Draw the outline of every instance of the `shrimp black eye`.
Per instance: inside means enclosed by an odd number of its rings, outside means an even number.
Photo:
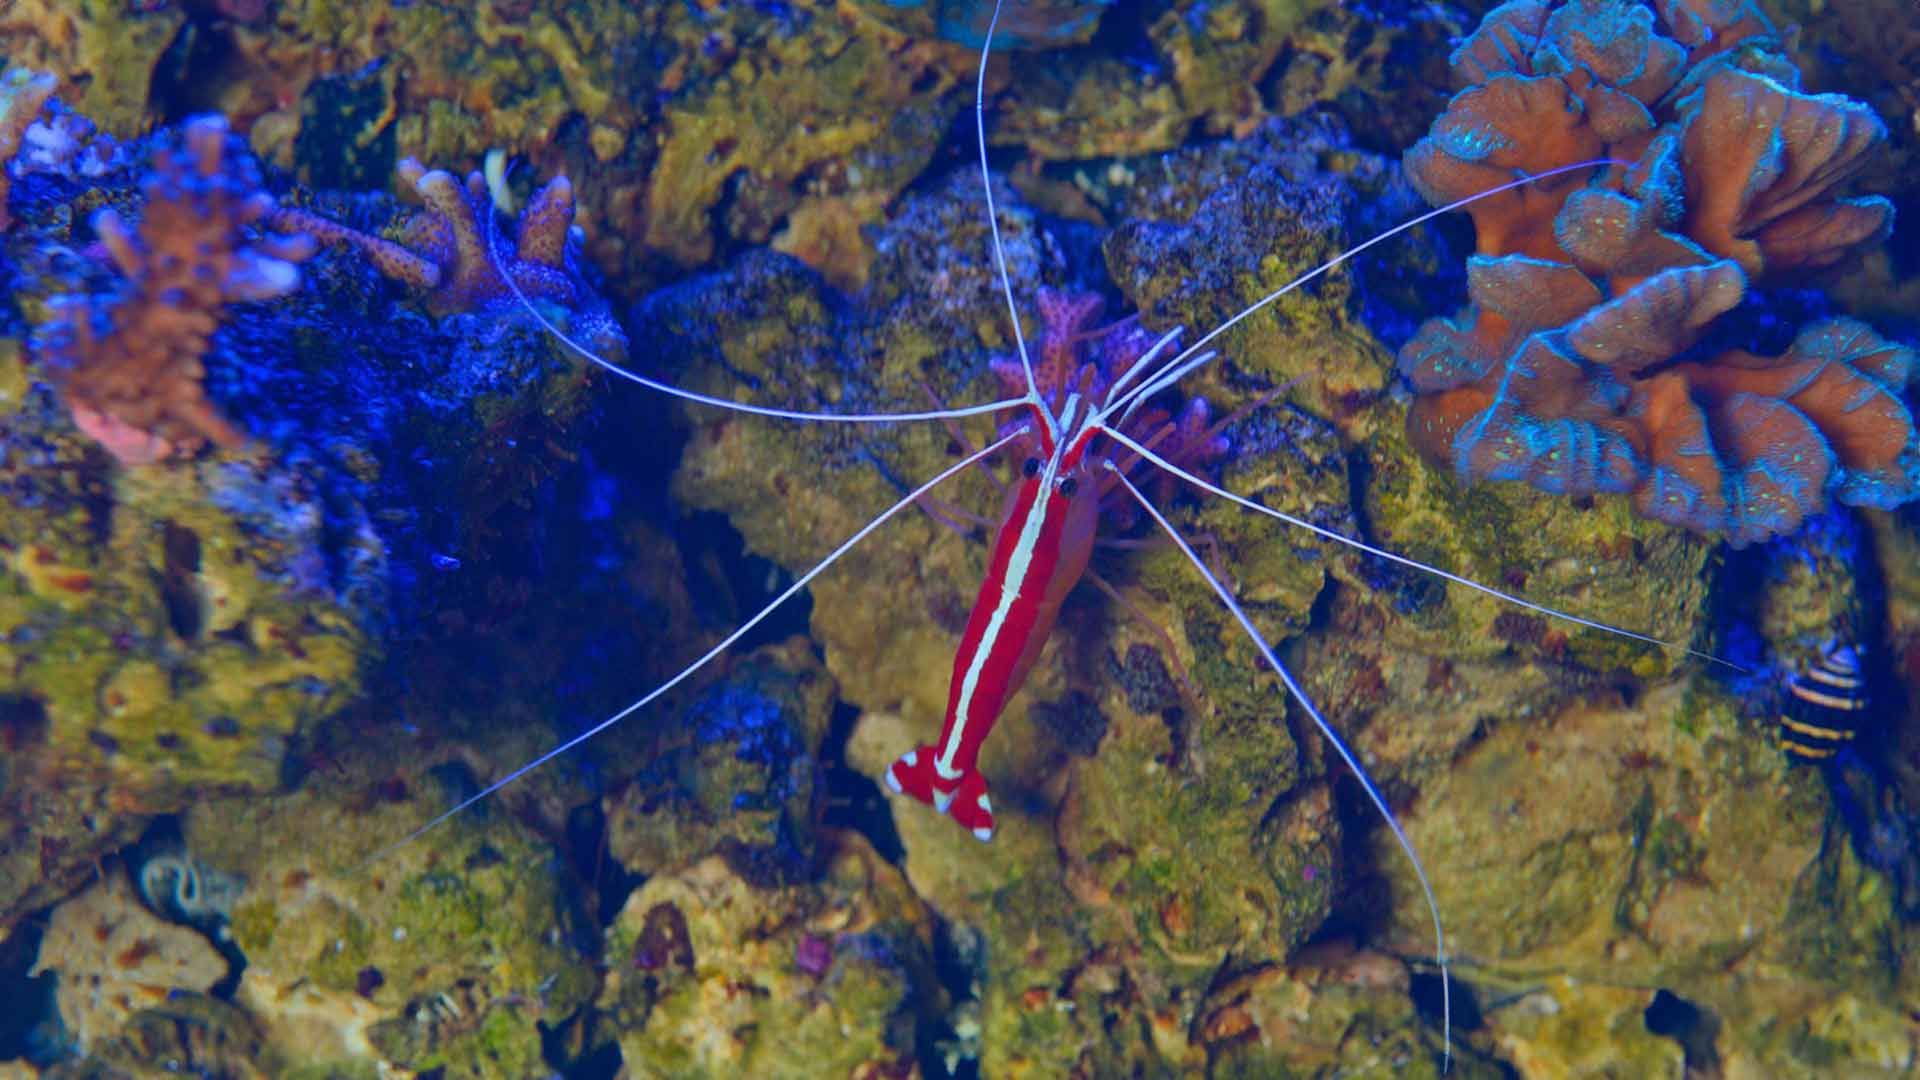
[[[1077,479],[1071,476],[1062,479],[1059,485],[1060,492],[1063,496],[1071,498],[1077,490]]]
[[[1031,457],[1025,460],[1023,467],[1023,472],[1025,476],[1030,477],[1037,475],[1041,468],[1041,461],[1036,457]]]

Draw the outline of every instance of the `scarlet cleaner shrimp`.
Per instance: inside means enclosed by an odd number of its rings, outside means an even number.
[[[1216,433],[1203,417],[1154,415],[1155,402],[1216,359],[1209,346],[1250,316],[1382,242],[1464,205],[1526,184],[1611,163],[1597,160],[1523,177],[1415,218],[1320,263],[1183,347],[1178,326],[1150,336],[1124,366],[1058,369],[1036,362],[1029,348],[1000,230],[986,151],[985,80],[991,46],[983,46],[975,88],[974,131],[999,290],[1005,300],[1018,367],[1016,396],[980,405],[895,412],[832,413],[737,402],[662,382],[610,363],[554,326],[523,298],[525,308],[566,346],[613,375],[696,405],[777,421],[891,424],[912,421],[955,421],[992,414],[1008,417],[995,437],[912,489],[846,538],[721,641],[645,696],[499,779],[417,830],[411,839],[658,700],[721,655],[882,527],[972,467],[1004,453],[1016,466],[987,566],[953,659],[943,725],[935,740],[905,750],[883,776],[890,787],[946,814],[982,841],[992,839],[998,823],[978,755],[992,727],[1032,670],[1067,597],[1087,569],[1104,501],[1132,508],[1151,521],[1192,566],[1387,824],[1418,879],[1432,923],[1435,960],[1442,976],[1443,1039],[1451,1054],[1451,1002],[1446,989],[1448,962],[1438,902],[1413,844],[1365,766],[1280,658],[1223,575],[1211,568],[1150,492],[1148,478],[1172,481],[1308,531],[1316,537],[1435,577],[1538,615],[1701,658],[1713,659],[1686,646],[1544,606],[1238,495],[1195,466]],[[998,20],[998,5],[985,37],[990,43]]]

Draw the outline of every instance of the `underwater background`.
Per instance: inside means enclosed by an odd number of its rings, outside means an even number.
[[[1007,0],[983,79],[988,168],[1011,291],[1047,379],[1102,378],[1179,324],[1192,340],[1312,267],[1414,216],[1521,176],[1602,159],[1413,228],[1248,317],[1145,413],[1189,439],[1186,466],[1230,493],[1536,603],[1673,644],[1663,647],[1548,616],[1268,519],[1144,469],[1137,475],[1361,759],[1425,866],[1448,936],[1443,974],[1419,880],[1378,812],[1192,565],[1132,503],[1104,502],[1091,566],[981,754],[999,830],[989,844],[881,783],[898,754],[934,739],[1017,459],[968,470],[880,528],[714,660],[621,723],[417,836],[414,831],[682,672],[903,495],[993,440],[1004,415],[881,425],[797,423],[679,402],[592,365],[548,330],[670,386],[762,406],[832,413],[928,412],[1023,393],[989,230],[971,105],[992,4],[961,0],[0,0],[0,1054],[0,1077],[212,1077],[1857,1077],[1920,1070],[1920,481],[1913,387],[1920,317],[1920,9],[1908,0]]]

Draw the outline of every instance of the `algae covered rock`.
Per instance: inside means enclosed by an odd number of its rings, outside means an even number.
[[[42,381],[61,373],[47,335],[30,364],[10,338],[0,345],[0,437],[5,445],[5,520],[0,530],[0,649],[12,676],[4,693],[22,719],[14,784],[66,777],[103,781],[115,812],[168,812],[194,790],[276,787],[290,744],[355,697],[391,640],[419,638],[423,612],[482,602],[498,613],[501,589],[478,602],[471,596],[510,527],[527,525],[519,510],[552,469],[549,439],[585,411],[587,379],[518,321],[461,314],[428,323],[360,257],[326,252],[270,304],[234,305],[193,316],[221,321],[186,364],[237,443],[219,455],[136,463],[108,456]],[[51,152],[13,202],[25,212],[7,236],[7,278],[24,317],[47,331],[76,299],[106,307],[173,302],[138,292],[105,259],[86,256],[88,209],[111,204],[129,221],[146,217],[143,242],[191,248],[196,241],[167,233],[160,203],[192,185],[156,185],[131,147],[95,168]],[[221,180],[258,210],[263,180],[232,144],[221,144],[235,167]],[[392,203],[354,204],[375,218]],[[60,845],[47,847],[46,863],[65,862]],[[560,245],[565,219],[541,238]],[[456,580],[463,559],[478,572]]]
[[[1525,1076],[1684,1076],[1688,1054],[1680,1041],[1650,1031],[1646,1018],[1654,995],[1643,988],[1595,985],[1560,975],[1516,997],[1490,1013],[1487,1019],[1501,1057],[1510,1062]]]
[[[1145,154],[1173,148],[1196,126],[1217,134],[1257,120],[1265,111],[1260,85],[1304,15],[1318,5],[1312,0],[1232,0],[1226,3],[1180,2],[1161,6],[1119,5],[1106,18],[1107,33],[1134,37],[1145,57],[1133,58],[1093,49],[1016,64],[1006,116],[993,132],[996,143],[1025,145],[1040,159],[1059,160]]]
[[[32,383],[17,347],[0,344],[0,438],[11,448],[0,471],[0,655],[10,675],[4,692],[18,737],[5,779],[16,801],[34,790],[98,790],[115,816],[172,810],[187,792],[206,787],[265,790],[276,786],[290,737],[356,694],[375,646],[373,622],[380,612],[384,550],[360,507],[330,503],[301,466],[246,454],[156,472],[116,470],[66,419],[44,386]],[[33,875],[8,875],[0,900],[0,922],[35,896]],[[68,846],[38,847],[59,862]]]
[[[533,158],[543,173],[566,173],[576,183],[596,262],[640,284],[673,266],[699,264],[720,246],[777,242],[838,276],[857,281],[869,256],[859,232],[923,170],[962,102],[972,57],[963,46],[914,39],[849,7],[811,0],[785,5],[632,5],[605,0],[560,6],[490,1],[460,12],[433,4],[379,3],[346,9],[316,0],[275,4],[268,20],[227,30],[231,57],[210,93],[248,129],[258,152],[319,186],[378,186],[397,159],[411,157],[460,165],[502,146]]]
[[[645,763],[636,777],[605,801],[609,852],[631,871],[649,875],[679,868],[718,851],[736,871],[760,886],[800,880],[811,875],[816,851],[815,829],[823,807],[817,756],[829,725],[835,687],[812,655],[810,643],[798,638],[735,660],[726,676],[699,693],[681,714],[648,724],[645,735],[654,745],[638,752]]]
[[[1886,879],[1857,863],[1842,831],[1828,821],[1817,771],[1789,769],[1773,744],[1708,675],[1661,683],[1633,703],[1578,705],[1539,717],[1493,719],[1450,769],[1428,778],[1402,820],[1427,862],[1448,926],[1457,975],[1542,996],[1501,1006],[1488,1015],[1495,1047],[1512,1061],[1589,1062],[1612,1069],[1628,1059],[1671,1060],[1671,1049],[1646,1042],[1635,1019],[1648,1012],[1648,987],[1665,989],[1700,1015],[1686,1030],[1663,1033],[1707,1047],[1723,1061],[1742,1059],[1764,1075],[1819,1076],[1821,1061],[1907,1062],[1912,1048],[1890,1049],[1884,1038],[1914,986],[1896,958],[1910,950],[1911,927],[1898,917]],[[1425,909],[1403,867],[1375,842],[1394,893],[1391,939],[1413,949],[1426,934]],[[1825,1032],[1818,1052],[1794,1032]],[[1833,1008],[1855,1018],[1835,1032]]]
[[[1358,1076],[1438,1076],[1437,1033],[1417,1015],[1410,994],[1410,974],[1404,962],[1391,955],[1357,948],[1351,940],[1335,939],[1302,948],[1284,964],[1266,964],[1235,971],[1210,988],[1190,1027],[1193,1043],[1206,1048],[1211,1075],[1239,1077],[1345,1075]],[[1479,1076],[1485,1071],[1478,1061],[1458,1055],[1447,1075]]]
[[[259,1022],[267,1045],[293,1061],[352,1070],[396,1066],[416,1071],[443,1067],[449,1076],[528,1075],[541,1067],[540,1022],[559,1024],[588,999],[594,980],[579,940],[578,914],[550,848],[524,827],[487,808],[452,819],[427,835],[370,860],[382,846],[400,840],[446,803],[434,780],[368,780],[378,756],[358,759],[340,775],[316,774],[297,792],[276,798],[199,804],[185,816],[185,843],[197,859],[249,882],[231,911],[230,938],[248,962],[233,999]],[[460,767],[448,764],[435,774],[462,792]]]
[[[912,1075],[917,1027],[937,1005],[929,915],[901,878],[858,834],[832,833],[823,839],[834,848],[819,880],[803,885],[757,889],[716,855],[675,873],[658,875],[633,892],[606,934],[606,978],[597,1003],[615,1029],[628,1074],[637,1077],[778,1077]]]
[[[176,4],[127,4],[106,0],[19,0],[0,12],[0,49],[11,62],[55,73],[78,97],[68,100],[116,135],[125,137],[142,133],[152,121],[154,113],[149,98],[151,74],[188,19]]]
[[[268,1077],[288,1074],[284,1062],[269,1053],[255,1022],[247,1013],[226,1001],[205,994],[180,992],[130,1018],[115,1037],[93,1047],[89,1064],[61,1072],[65,1076],[133,1077],[137,1080],[162,1080],[185,1073],[215,1080],[264,1080]]]

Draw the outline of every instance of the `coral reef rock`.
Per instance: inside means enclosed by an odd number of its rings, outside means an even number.
[[[826,841],[835,849],[821,878],[810,885],[758,890],[717,856],[652,879],[631,894],[606,934],[606,976],[598,1003],[614,1023],[628,1074],[637,1077],[777,1077],[914,1075],[915,1032],[934,996],[930,917],[899,874],[854,833],[833,833]]]
[[[609,852],[631,871],[649,875],[681,867],[717,851],[738,873],[760,886],[807,879],[814,872],[815,832],[824,793],[818,782],[817,758],[831,719],[835,687],[802,637],[767,647],[734,661],[726,677],[701,692],[680,717],[653,722],[645,735],[658,741],[638,754],[646,764],[635,778],[605,800]]]
[[[240,804],[207,801],[187,814],[184,837],[195,858],[250,883],[230,911],[230,937],[247,962],[233,1000],[258,1020],[268,1046],[292,1060],[348,1070],[400,1066],[417,1072],[444,1066],[449,1076],[532,1075],[541,1059],[538,1023],[558,1024],[590,996],[594,977],[575,946],[574,910],[547,847],[517,823],[484,812],[465,815],[370,862],[369,856],[425,822],[443,793],[434,777],[451,780],[452,792],[464,791],[454,764],[409,783],[378,772],[379,754],[365,747],[349,757],[355,771],[324,779],[317,776],[292,795]]]
[[[1102,12],[1115,0],[1027,0],[1003,5],[991,46],[995,51],[1056,48],[1084,43],[1097,29]],[[967,0],[939,0],[930,4],[922,0],[857,0],[857,5],[877,19],[906,33],[924,37],[937,36],[977,48],[984,44],[988,22],[995,5]]]
[[[117,1033],[135,1013],[165,1002],[178,993],[205,991],[227,975],[228,962],[200,932],[161,919],[142,905],[119,866],[111,865],[103,879],[53,910],[33,973],[52,970],[59,974],[57,997],[61,1018],[81,1052],[97,1041]]]

